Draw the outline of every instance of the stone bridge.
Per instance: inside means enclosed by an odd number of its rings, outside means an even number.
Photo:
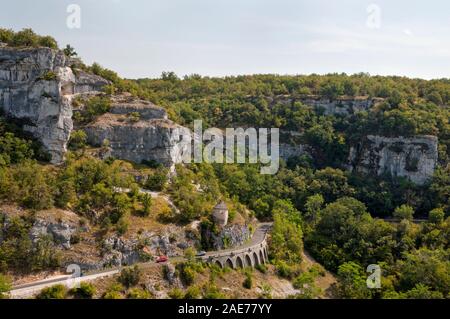
[[[213,252],[209,252],[204,256],[198,258],[201,260],[208,263],[214,263],[222,268],[229,267],[234,269],[248,267],[254,267],[260,264],[265,264],[268,260],[267,234],[271,227],[272,223],[264,223],[259,225],[250,242],[239,247]]]

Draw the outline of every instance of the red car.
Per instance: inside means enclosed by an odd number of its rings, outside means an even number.
[[[161,263],[166,262],[168,261],[168,257],[163,255],[158,257],[157,256],[156,263]]]

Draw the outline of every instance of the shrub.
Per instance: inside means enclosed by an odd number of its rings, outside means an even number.
[[[123,297],[121,291],[123,290],[123,286],[119,283],[114,283],[106,290],[102,297],[104,299],[122,299]]]
[[[69,146],[70,148],[75,150],[80,149],[85,147],[87,142],[87,137],[86,133],[82,130],[73,130],[70,137]]]
[[[128,288],[134,286],[138,284],[141,277],[141,271],[137,265],[133,266],[135,267],[129,267],[122,270],[118,279],[118,281]]]
[[[194,286],[189,287],[186,291],[186,293],[184,297],[184,299],[199,299],[201,295],[201,291],[199,287],[194,285]]]
[[[246,277],[243,283],[243,287],[247,289],[251,289],[253,285],[253,279],[252,275],[250,271],[247,271],[246,273]]]
[[[67,292],[67,288],[63,285],[55,285],[50,287],[42,289],[40,293],[36,296],[36,299],[64,299],[66,296]]]
[[[160,191],[164,190],[168,180],[167,173],[165,170],[160,170],[148,176],[145,186],[147,189],[155,191]]]
[[[74,48],[68,44],[67,44],[65,48],[63,50],[64,54],[69,57],[77,56],[77,53],[76,53]]]
[[[47,47],[53,49],[58,49],[58,45],[56,41],[53,37],[49,36],[43,36],[38,38],[38,45],[40,46]]]
[[[130,290],[127,296],[128,299],[152,299],[152,295],[149,291],[141,289],[142,288],[134,288]]]
[[[140,115],[141,117],[140,113],[136,112],[132,112],[128,114],[128,117],[129,121],[134,123],[139,121],[140,119]]]
[[[15,33],[10,44],[14,46],[25,46],[30,47],[28,46],[34,47],[38,46],[39,39],[32,29],[27,28]]]
[[[255,268],[259,271],[264,274],[267,273],[268,268],[267,267],[265,264],[257,264]]]
[[[69,292],[77,298],[84,299],[90,299],[95,295],[96,291],[96,289],[92,284],[84,282],[81,282],[79,286],[70,290],[71,291]]]
[[[12,287],[10,278],[4,275],[0,274],[0,299],[2,299],[7,298],[8,294]]]
[[[172,299],[183,299],[185,295],[182,290],[178,288],[173,288],[168,294],[168,296]]]
[[[14,31],[10,29],[6,29],[0,28],[0,42],[7,43],[11,43],[14,36]]]

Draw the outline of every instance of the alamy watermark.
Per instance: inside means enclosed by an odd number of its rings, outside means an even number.
[[[366,279],[367,288],[372,289],[377,289],[381,288],[381,268],[379,265],[375,264],[371,264],[367,267],[366,271],[371,274]]]
[[[201,120],[194,120],[194,132],[185,127],[180,128],[172,132],[172,140],[178,143],[176,151],[181,153],[176,158],[178,163],[247,163],[254,164],[261,163],[260,174],[277,174],[279,167],[279,128],[269,128],[227,128],[223,130],[216,128],[209,128],[203,131],[203,124]]]

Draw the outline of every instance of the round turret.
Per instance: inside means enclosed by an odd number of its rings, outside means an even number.
[[[215,206],[212,213],[212,217],[215,224],[222,227],[226,226],[228,221],[228,209],[225,203],[226,202],[221,201],[220,203]]]

